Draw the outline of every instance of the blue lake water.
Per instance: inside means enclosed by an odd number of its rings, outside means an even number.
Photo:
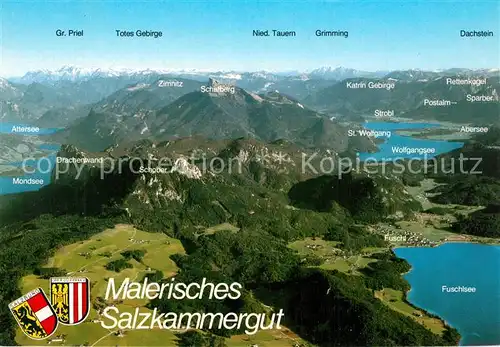
[[[389,131],[391,136],[376,136],[385,139],[384,143],[378,145],[379,152],[373,153],[360,153],[358,158],[362,161],[370,160],[379,161],[393,161],[399,159],[430,159],[438,155],[446,153],[462,147],[465,145],[461,142],[453,142],[424,139],[418,139],[408,136],[403,136],[396,133],[397,130],[413,129],[424,129],[441,127],[441,124],[431,123],[395,123],[373,122],[369,122],[362,125],[367,129],[377,131]],[[413,153],[409,150],[417,148],[418,152]]]
[[[399,257],[405,259],[411,264],[412,269],[405,277],[411,285],[411,290],[408,294],[408,300],[415,305],[439,316],[450,325],[458,330],[462,336],[461,345],[500,345],[500,246],[465,243],[450,243],[432,248],[423,247],[395,248],[395,254]],[[476,293],[447,293],[442,290],[443,285],[450,287],[455,286],[476,287]]]
[[[13,132],[12,130],[14,126],[20,127],[24,127],[37,128],[36,126],[28,125],[24,124],[8,123],[0,123],[0,133],[7,134],[31,135],[49,135],[54,133],[63,129],[64,128],[39,128],[38,127],[38,131],[20,131],[22,132],[17,131]]]
[[[16,162],[8,163],[9,166],[14,166],[23,169],[26,174],[19,176],[11,177],[13,176],[4,176],[0,177],[0,195],[18,193],[38,190],[42,187],[49,184],[51,179],[51,173],[56,161],[56,154],[60,147],[60,145],[54,144],[44,144],[38,147],[41,149],[52,151],[52,153],[43,158],[27,160],[24,162]],[[42,179],[44,184],[15,184],[13,180],[17,178],[26,179],[30,178],[35,179]]]
[[[463,147],[463,143],[459,142],[452,142],[424,139],[417,139],[407,136],[403,136],[392,133],[391,137],[387,138],[384,143],[378,145],[379,151],[375,153],[360,153],[359,158],[364,161],[368,158],[373,158],[378,161],[387,160],[385,161],[400,159],[417,159],[432,158],[435,156],[449,152]],[[420,153],[406,153],[395,150],[396,147],[402,148],[406,147],[424,149],[424,151]]]
[[[38,148],[43,150],[54,151],[59,151],[59,150],[61,146],[62,145],[49,143],[43,143],[45,144],[41,144]]]
[[[393,161],[399,159],[429,159],[435,156],[449,152],[463,147],[464,143],[460,142],[453,142],[425,139],[419,139],[408,136],[397,135],[396,131],[406,129],[423,129],[440,127],[440,124],[430,123],[399,123],[369,122],[362,125],[367,129],[377,131],[391,131],[390,137],[379,136],[385,139],[384,143],[378,145],[379,151],[375,153],[360,153],[359,157],[361,161],[365,161],[369,158],[378,161]],[[418,148],[421,152],[412,153],[403,149],[406,147],[410,149]]]
[[[21,162],[8,163],[9,166],[13,166],[26,170],[26,174],[21,176],[10,177],[4,176],[0,177],[0,195],[17,193],[38,190],[42,187],[50,183],[51,172],[55,164],[56,154],[60,148],[60,144],[44,143],[39,146],[39,149],[47,151],[48,155],[45,157],[35,160],[26,161],[25,163]],[[21,136],[28,135],[34,135],[38,136],[49,135],[61,130],[61,128],[38,128],[38,131],[34,132],[30,131],[20,132],[12,132],[13,126],[36,128],[35,126],[15,123],[0,123],[0,133],[7,134],[13,134]],[[44,184],[14,184],[13,180],[16,178],[23,178],[42,179]],[[24,169],[23,169],[23,165],[28,166]]]

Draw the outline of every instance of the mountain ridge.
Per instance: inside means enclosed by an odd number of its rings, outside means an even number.
[[[305,107],[294,99],[276,92],[258,95],[240,88],[218,83],[217,86],[225,86],[235,92],[208,92],[196,91],[190,92],[156,109],[146,109],[142,110],[115,105],[119,112],[101,107],[93,108],[89,114],[64,131],[54,135],[54,139],[62,143],[69,143],[91,150],[100,150],[124,141],[131,141],[148,138],[161,141],[198,135],[213,139],[250,137],[267,142],[278,140],[288,140],[305,147],[329,148],[337,152],[343,152],[349,149],[349,140],[346,128],[338,123],[329,119],[323,115]],[[365,150],[374,150],[374,145],[367,140]],[[137,105],[125,98],[126,103]]]
[[[496,68],[481,68],[477,69],[455,68],[436,70],[414,69],[379,70],[373,71],[361,70],[340,66],[322,66],[317,68],[291,71],[265,70],[236,70],[232,69],[226,70],[208,69],[164,68],[124,68],[81,67],[73,65],[66,65],[56,69],[44,69],[28,71],[22,76],[11,76],[6,79],[19,83],[46,82],[54,82],[60,80],[77,81],[85,80],[96,77],[112,77],[132,75],[170,74],[173,75],[197,75],[209,77],[228,78],[232,78],[241,79],[243,74],[247,74],[253,77],[258,77],[271,78],[287,76],[299,76],[304,75],[313,78],[318,78],[340,80],[348,78],[363,77],[383,77],[395,72],[411,72],[441,74],[452,74],[458,72],[472,74],[478,74],[498,75],[500,69]]]

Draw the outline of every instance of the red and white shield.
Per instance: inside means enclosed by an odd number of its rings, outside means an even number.
[[[44,339],[53,334],[56,330],[58,322],[56,315],[42,289],[38,288],[33,290],[9,304],[9,308],[21,329],[28,337],[38,340]]]
[[[88,316],[90,309],[90,283],[88,279],[84,277],[57,277],[50,279],[50,292],[51,302],[54,309],[61,324],[68,325],[76,325],[84,321]]]

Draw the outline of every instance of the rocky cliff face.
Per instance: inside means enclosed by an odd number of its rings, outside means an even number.
[[[233,87],[234,89],[234,85],[226,83],[223,83],[216,80],[212,78],[209,78],[207,87],[217,88],[221,88],[221,89],[225,88],[229,88]]]
[[[51,182],[57,184],[71,184],[76,182],[74,181],[85,182],[94,177],[100,177],[107,173],[112,172],[115,164],[113,159],[106,153],[91,153],[80,149],[72,145],[62,145],[56,156],[56,162],[51,175]]]

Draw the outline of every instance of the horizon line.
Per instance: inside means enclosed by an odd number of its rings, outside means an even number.
[[[0,73],[0,77],[7,79],[10,78],[21,78],[30,73],[52,73],[61,71],[67,69],[74,69],[89,72],[96,72],[99,70],[103,72],[108,72],[129,73],[150,71],[154,73],[162,72],[167,73],[190,73],[194,74],[215,73],[257,73],[262,72],[266,73],[298,75],[305,74],[310,74],[321,69],[329,69],[333,71],[340,69],[352,70],[362,73],[387,73],[399,71],[410,71],[433,72],[437,73],[452,70],[485,71],[491,72],[500,71],[500,67],[486,67],[482,68],[460,67],[452,67],[436,69],[429,69],[416,67],[412,68],[369,70],[355,68],[342,65],[321,65],[316,68],[302,69],[285,69],[281,70],[273,69],[251,69],[247,70],[239,69],[222,69],[200,68],[178,68],[148,67],[140,68],[120,66],[107,66],[109,67],[95,66],[87,67],[79,65],[64,64],[57,68],[49,68],[31,69],[19,74]]]

